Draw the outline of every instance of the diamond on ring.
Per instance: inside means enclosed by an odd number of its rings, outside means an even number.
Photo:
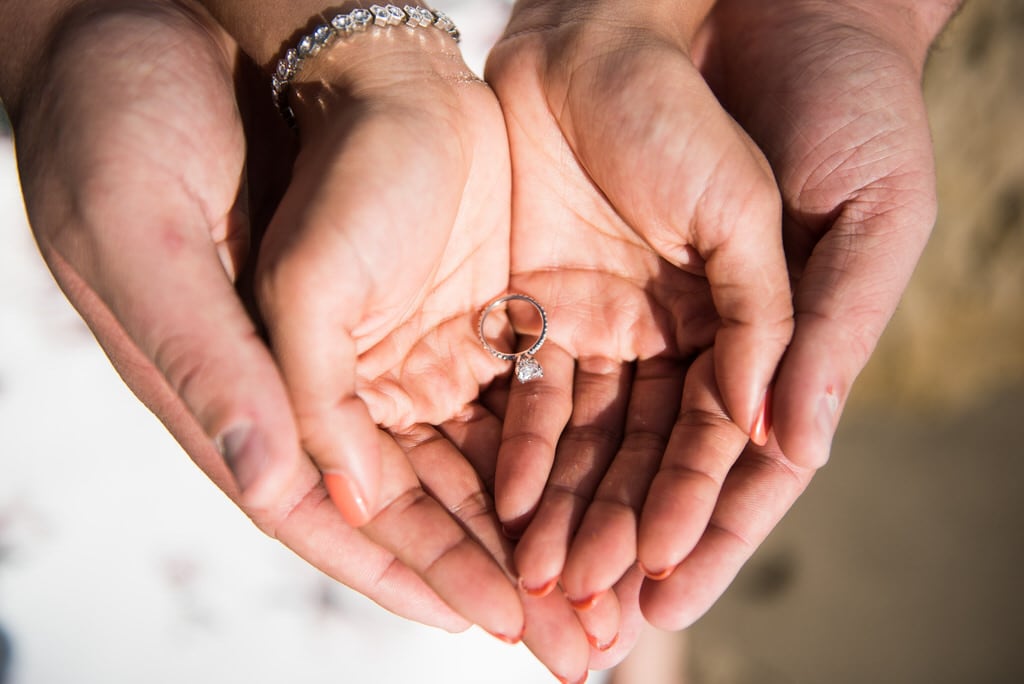
[[[543,367],[531,356],[523,355],[517,359],[515,367],[515,372],[517,380],[521,383],[525,383],[535,379],[543,378]]]

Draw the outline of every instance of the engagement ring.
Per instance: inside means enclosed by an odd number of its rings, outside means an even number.
[[[545,310],[537,301],[525,294],[510,294],[498,298],[486,306],[480,314],[478,326],[479,337],[484,349],[497,358],[506,361],[515,362],[515,376],[520,383],[525,383],[543,377],[543,369],[534,357],[546,339],[548,323]],[[523,351],[511,353],[502,352],[492,346],[487,340],[484,330],[484,325],[489,314],[497,307],[511,301],[523,301],[531,305],[539,312],[541,320],[541,328],[538,338],[530,347]]]

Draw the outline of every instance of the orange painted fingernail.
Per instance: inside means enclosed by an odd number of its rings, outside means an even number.
[[[505,643],[512,645],[515,645],[521,642],[525,633],[525,624],[518,635],[514,637],[510,637],[496,632],[488,632],[494,637]]]
[[[609,650],[616,644],[619,639],[619,635],[617,632],[609,642],[603,644],[599,642],[596,637],[588,633],[587,632],[587,637],[592,647],[599,651],[604,652]]]
[[[671,575],[675,568],[673,567],[668,568],[661,571],[655,572],[648,569],[640,563],[640,568],[644,575],[651,580],[660,581],[666,579]]]
[[[323,474],[323,481],[332,501],[350,526],[357,527],[364,525],[370,520],[370,516],[365,496],[348,475],[340,472],[329,472]]]
[[[577,680],[573,681],[566,677],[555,675],[557,680],[562,684],[585,684],[588,678],[589,672],[585,672],[581,678]]]
[[[551,579],[546,583],[540,586],[532,587],[526,585],[520,577],[519,584],[522,590],[529,595],[534,597],[541,598],[551,593],[551,592],[557,584],[558,578]]]
[[[574,599],[567,597],[568,601],[576,610],[585,611],[592,609],[600,600],[605,594],[607,590],[598,592],[582,599]]]
[[[771,401],[772,391],[770,386],[766,391],[764,399],[756,417],[755,422],[750,435],[752,441],[759,446],[764,446],[768,441],[768,434],[771,429]]]

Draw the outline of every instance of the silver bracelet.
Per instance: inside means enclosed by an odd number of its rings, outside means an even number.
[[[287,93],[293,81],[303,66],[306,60],[316,55],[336,37],[345,38],[353,34],[366,31],[370,26],[383,27],[404,25],[411,28],[426,28],[432,26],[445,32],[458,43],[460,39],[460,32],[450,18],[442,12],[424,7],[406,5],[402,8],[392,4],[383,5],[375,4],[368,9],[359,8],[346,13],[336,15],[328,24],[319,25],[310,33],[302,37],[294,48],[288,50],[278,62],[272,78],[272,95],[275,104],[290,126],[295,127],[294,112],[288,102]]]

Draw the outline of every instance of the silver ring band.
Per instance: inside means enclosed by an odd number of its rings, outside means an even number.
[[[533,298],[525,294],[513,293],[497,298],[485,307],[481,312],[478,324],[478,332],[479,338],[485,350],[498,359],[515,363],[515,373],[518,380],[522,383],[543,377],[543,369],[534,357],[546,340],[548,325],[547,315],[543,307]],[[521,301],[529,303],[538,311],[541,317],[541,330],[537,339],[529,348],[524,351],[512,353],[502,352],[493,347],[487,340],[484,331],[484,325],[489,314],[498,307],[510,301]]]

